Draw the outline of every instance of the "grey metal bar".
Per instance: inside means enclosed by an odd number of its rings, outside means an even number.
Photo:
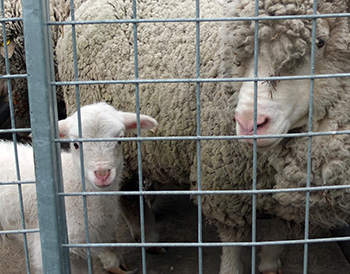
[[[343,190],[350,189],[350,185],[333,185],[331,186],[307,187],[295,188],[275,189],[241,190],[189,190],[175,191],[177,190],[165,191],[166,190],[158,191],[110,191],[105,193],[97,192],[73,192],[59,193],[60,196],[83,196],[116,195],[177,195],[196,195],[200,194],[205,195],[222,195],[253,194],[268,194],[272,193],[295,192],[307,192],[329,190]]]
[[[197,196],[197,208],[198,228],[197,226],[198,234],[198,243],[202,242],[203,235],[202,226],[202,198],[201,193],[202,187],[201,164],[201,141],[199,138],[196,142],[197,148],[197,189],[199,193]],[[196,101],[197,115],[196,119],[197,129],[197,136],[201,136],[201,107],[200,103],[201,97],[201,93],[200,82],[196,82]],[[198,20],[196,23],[196,38],[195,36],[196,42],[196,78],[200,80],[200,23]],[[202,247],[198,246],[198,270],[199,274],[203,274],[203,252]],[[196,0],[196,19],[200,18],[200,5],[199,0]]]
[[[141,79],[119,80],[101,80],[79,81],[72,81],[52,82],[52,85],[60,86],[65,85],[88,85],[111,84],[134,84],[138,83],[140,84],[169,83],[205,83],[232,82],[236,82],[271,81],[295,80],[316,79],[333,78],[337,78],[350,77],[350,73],[338,73],[334,74],[322,74],[308,75],[286,76],[257,77],[245,78],[203,78],[199,79],[195,78],[187,78],[178,79],[180,78],[172,79]]]
[[[36,233],[40,231],[39,229],[20,229],[18,230],[2,230],[0,231],[0,235],[13,234],[31,233]]]
[[[19,129],[2,129],[0,130],[0,134],[3,133],[12,133],[27,132],[31,132],[31,129],[29,128],[23,128]]]
[[[15,185],[22,184],[20,185],[29,184],[33,184],[36,182],[34,181],[23,181],[17,180],[19,181],[7,182],[0,182],[0,186],[3,185]]]
[[[76,34],[76,29],[74,23],[72,26],[72,40],[73,46],[74,68],[74,77],[75,81],[79,81],[79,74],[77,58]],[[76,101],[77,108],[78,128],[78,135],[81,139],[82,135],[82,128],[80,104],[80,89],[79,85],[75,85]],[[81,170],[82,190],[85,191],[86,189],[85,174],[84,159],[83,157],[84,153],[84,147],[83,142],[79,142],[80,152],[80,162]],[[88,224],[88,220],[87,203],[86,196],[82,196],[83,201],[84,219],[85,232],[86,242],[89,243],[90,241]],[[87,248],[87,255],[88,273],[91,274],[92,272],[92,265],[91,252],[90,248]],[[74,1],[70,0],[70,4],[71,18],[73,22],[75,19],[75,12]]]
[[[254,78],[258,78],[258,66],[259,58],[258,60],[259,42],[259,21],[257,18],[254,22]],[[251,208],[252,214],[251,218],[252,220],[251,230],[252,240],[251,238],[252,243],[256,243],[256,224],[257,224],[256,220],[257,212],[256,214],[257,195],[253,193],[252,196],[252,203]],[[257,185],[257,140],[256,137],[253,141],[253,174],[252,178],[253,180],[252,185],[252,189],[256,191]],[[254,121],[253,130],[253,134],[257,136],[257,118],[258,106],[257,102],[258,86],[258,81],[254,80],[254,111],[253,115]],[[255,274],[256,260],[256,250],[255,246],[252,246],[251,255],[252,253],[251,260],[251,273]],[[259,1],[255,0],[255,17],[259,18]]]
[[[135,79],[139,79],[139,74],[138,51],[138,23],[134,21],[133,26],[133,35],[134,43],[133,47],[134,51],[134,63]],[[141,236],[140,234],[141,243],[145,243],[145,228],[144,203],[144,199],[143,195],[139,195],[140,216],[140,228]],[[139,190],[141,191],[143,188],[142,161],[142,155],[141,144],[142,146],[140,139],[137,142],[137,152],[138,170]],[[141,136],[140,119],[140,96],[139,83],[135,83],[136,112],[137,118],[137,137]],[[145,247],[141,247],[142,272],[143,274],[147,274],[146,251]],[[133,19],[137,19],[137,0],[132,0]]]
[[[53,22],[49,25],[70,25],[75,24],[75,25],[98,24],[108,24],[139,23],[171,23],[175,22],[179,23],[198,22],[209,22],[246,21],[253,21],[260,20],[258,21],[273,20],[279,20],[302,19],[306,19],[329,18],[335,18],[350,17],[350,13],[336,13],[334,14],[322,14],[300,15],[271,16],[257,17],[259,16],[245,17],[234,17],[212,18],[172,18],[146,19],[128,19],[118,20],[120,19],[112,20],[100,20],[88,21],[83,20],[75,21],[76,20],[61,22]]]
[[[346,134],[350,134],[350,130],[345,130],[343,131],[331,131],[315,132],[293,133],[280,134],[260,135],[252,135],[248,136],[238,135],[209,136],[175,136],[153,137],[134,137],[112,138],[108,138],[104,139],[102,138],[86,139],[82,138],[68,139],[55,139],[56,142],[78,142],[76,141],[92,142],[120,141],[124,142],[129,141],[139,141],[137,140],[146,141],[163,141],[186,140],[235,140],[254,139],[277,138],[289,138],[300,137],[321,136],[342,135]]]
[[[311,54],[311,62],[310,73],[312,76],[315,72],[315,51],[316,29],[316,19],[313,19],[312,24],[312,31]],[[312,136],[309,136],[308,139],[307,164],[307,178],[306,187],[311,187],[311,181],[312,149]],[[314,79],[310,79],[310,101],[309,105],[308,128],[308,132],[312,132],[313,127],[312,126],[313,113],[314,91]],[[309,229],[310,207],[310,192],[306,192],[305,218],[305,224],[304,239],[307,240],[309,239]],[[304,245],[303,273],[307,274],[308,262],[308,241]],[[317,6],[318,0],[314,0],[313,5],[313,14],[317,14]]]
[[[288,245],[305,244],[326,243],[342,241],[350,241],[350,236],[346,237],[335,237],[325,238],[294,240],[272,241],[248,242],[204,242],[200,243],[196,242],[184,242],[180,243],[176,242],[158,243],[105,243],[81,244],[65,244],[62,246],[72,248],[74,247],[81,248],[88,247],[128,247],[162,247],[166,246],[171,247],[224,247],[238,246],[247,247],[257,247],[267,245]]]
[[[47,25],[49,18],[49,1],[43,0],[27,0],[23,2],[23,20],[25,31],[25,41],[28,81],[29,99],[33,139],[33,146],[36,164],[35,169],[37,189],[38,213],[40,228],[43,267],[44,273],[60,274],[65,273],[69,273],[69,257],[68,250],[62,247],[62,243],[67,243],[67,237],[63,196],[62,198],[56,194],[62,190],[62,179],[59,171],[60,167],[60,154],[58,145],[53,140],[58,137],[57,123],[55,120],[53,101],[55,90],[50,84],[54,77],[53,62],[50,29]]]
[[[6,75],[0,75],[0,79],[7,79],[22,78],[27,78],[27,74],[8,74]]]

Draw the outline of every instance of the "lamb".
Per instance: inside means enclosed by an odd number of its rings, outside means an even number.
[[[201,126],[201,136],[222,136],[243,135],[248,138],[239,143],[236,139],[201,140],[201,185],[203,190],[252,190],[253,170],[252,142],[253,124],[253,82],[233,82],[221,83],[208,81],[200,84]],[[149,79],[196,78],[195,39],[195,24],[190,22],[172,23],[146,23],[137,24],[139,79]],[[134,75],[133,28],[132,24],[94,25],[77,26],[77,45],[80,80],[132,80]],[[225,23],[209,22],[200,22],[200,77],[206,79],[248,77],[253,77],[254,21],[234,21]],[[312,20],[306,19],[264,20],[259,23],[259,77],[302,75],[310,74],[310,63]],[[307,118],[309,114],[310,80],[258,81],[258,108],[257,135],[295,132],[307,132]],[[157,136],[197,136],[196,109],[196,84],[186,81],[179,83],[140,84],[140,108],[142,112],[155,117],[162,126],[157,129]],[[258,150],[257,173],[257,189],[274,189],[298,187],[305,187],[307,180],[307,152],[308,142],[306,138],[258,138],[257,143]],[[196,145],[194,141],[164,141],[144,144],[142,151],[143,177],[164,184],[176,183],[185,189],[197,189],[197,160]],[[216,225],[222,242],[237,242],[249,239],[252,215],[252,195],[246,194],[230,195],[202,195],[202,209],[207,219]],[[311,186],[349,185],[349,134],[312,137]],[[313,131],[349,130],[349,78],[317,78],[315,85],[313,112]],[[315,73],[320,74],[350,72],[348,45],[350,41],[347,18],[317,18],[316,25],[316,60]],[[330,229],[349,224],[349,191],[340,190],[310,191],[310,222],[311,230],[318,227]],[[296,228],[304,226],[306,195],[303,191],[259,194],[256,201],[258,217],[269,215]],[[82,105],[103,99],[118,107],[122,106],[130,110],[135,108],[135,96],[134,87],[126,83],[119,85],[102,84],[80,87]],[[77,20],[124,19],[133,18],[132,4],[128,1],[88,0],[76,12]],[[195,18],[194,1],[159,2],[158,1],[137,1],[137,18]],[[202,18],[254,16],[255,1],[200,1],[200,12]],[[259,15],[264,16],[299,15],[312,14],[313,0],[263,1],[259,1]],[[60,78],[64,81],[74,81],[72,43],[70,27],[65,26],[65,36],[59,39],[56,50]],[[223,251],[220,274],[237,274],[243,272],[240,260],[240,247],[224,247]],[[263,248],[259,270],[264,273],[280,273],[282,267],[279,258],[280,248],[274,248],[271,255]],[[323,0],[318,2],[317,11],[322,14],[343,13],[347,10],[347,2],[342,0],[329,2]],[[131,144],[126,149],[127,173],[126,178],[131,178],[137,169],[135,148]],[[64,90],[68,113],[75,107],[74,86],[65,86]]]
[[[118,191],[122,178],[123,164],[123,156],[121,141],[117,142],[88,142],[83,145],[86,191]],[[81,107],[82,127],[82,137],[87,138],[108,138],[121,137],[128,131],[136,130],[136,113],[122,112],[105,103],[99,103]],[[118,196],[87,196],[87,205],[90,242],[112,242],[115,238],[116,222],[120,216],[120,211],[118,207]],[[1,210],[0,221],[0,227],[5,230],[21,229],[21,218],[16,185],[2,185],[0,193],[0,206]],[[65,151],[61,153],[64,188],[66,192],[82,192],[80,161],[80,143],[72,143],[71,148],[71,153]],[[84,211],[81,197],[70,197],[65,199],[67,216],[68,235],[70,243],[85,243]],[[91,249],[92,257],[100,260],[104,269],[112,273],[127,274],[137,273],[137,269],[133,271],[123,271],[123,260],[114,252],[107,248]],[[10,182],[16,180],[16,174],[13,151],[14,142],[6,141],[0,141],[1,156],[0,161],[2,167],[0,179],[1,182]],[[31,184],[22,185],[26,228],[38,228],[35,185]],[[34,167],[32,146],[23,144],[17,144],[22,180],[34,180]],[[59,122],[60,138],[70,139],[78,137],[78,125],[77,114],[75,113],[69,117]],[[28,234],[29,249],[34,267],[38,273],[42,273],[40,238],[38,234]],[[75,248],[70,250],[72,261],[72,273],[85,273],[83,269],[87,267],[85,250]],[[141,130],[155,129],[157,122],[152,118],[145,115],[140,115]]]

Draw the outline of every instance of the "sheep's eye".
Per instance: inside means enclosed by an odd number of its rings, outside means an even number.
[[[79,144],[78,143],[74,143],[73,145],[75,149],[79,149]]]
[[[9,40],[8,38],[6,43],[8,46],[11,42],[10,38]],[[3,43],[2,41],[1,46],[4,46],[4,42]]]
[[[324,40],[321,38],[317,38],[316,41],[316,45],[318,49],[319,47],[319,49],[323,47],[325,44],[325,40]]]

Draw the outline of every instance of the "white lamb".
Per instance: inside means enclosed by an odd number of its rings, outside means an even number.
[[[123,170],[123,155],[121,142],[87,142],[83,144],[86,191],[115,191],[119,189]],[[121,112],[103,102],[86,106],[81,108],[82,134],[83,138],[106,138],[121,137],[128,131],[136,129],[137,122],[135,113]],[[118,196],[87,196],[87,202],[89,233],[89,241],[94,243],[105,242],[112,242],[115,238],[116,222],[120,215],[118,207]],[[0,192],[0,227],[4,230],[12,230],[22,228],[17,185],[2,185]],[[80,143],[72,143],[71,148],[71,153],[65,152],[61,153],[64,187],[65,192],[77,192],[82,191],[80,160]],[[83,203],[82,197],[77,196],[65,198],[69,243],[86,243],[85,234]],[[17,180],[13,149],[14,143],[7,141],[0,141],[0,162],[1,168],[0,182],[9,182]],[[35,184],[22,184],[25,220],[27,228],[38,228]],[[105,270],[114,273],[136,273],[136,271],[126,271],[122,269],[123,261],[111,249],[105,248],[92,249],[91,250],[92,258],[100,260]],[[34,164],[32,147],[28,145],[17,144],[18,150],[21,180],[34,180]],[[37,273],[42,273],[41,250],[39,234],[28,234],[29,248],[33,265]],[[77,112],[59,123],[60,138],[78,138],[78,133]],[[87,266],[86,259],[86,249],[70,249],[73,273],[84,273],[80,266]],[[158,125],[155,119],[145,115],[140,115],[141,130],[153,129]]]

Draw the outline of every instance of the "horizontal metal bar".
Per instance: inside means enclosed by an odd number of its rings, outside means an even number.
[[[78,244],[63,244],[63,247],[70,248],[79,248],[94,247],[98,248],[105,247],[219,247],[238,246],[253,247],[251,246],[282,245],[288,245],[303,244],[307,243],[308,244],[325,243],[343,241],[350,241],[350,236],[345,237],[339,237],[325,238],[292,240],[274,241],[248,242],[196,242],[183,242],[179,243],[175,242],[141,243],[100,243]]]
[[[29,128],[22,128],[20,129],[0,129],[0,134],[7,133],[20,133],[27,132],[31,132],[31,129]]]
[[[27,74],[7,74],[5,75],[0,75],[0,79],[12,79],[23,78],[27,78]]]
[[[186,23],[191,22],[195,23],[200,22],[211,22],[244,21],[254,21],[279,20],[302,19],[328,18],[335,18],[350,17],[350,13],[339,13],[335,14],[320,14],[298,15],[272,16],[267,16],[261,17],[257,16],[247,17],[236,17],[214,18],[172,18],[142,19],[128,19],[102,20],[97,20],[93,21],[89,20],[84,20],[78,21],[74,20],[61,22],[48,22],[48,25],[76,25],[99,24],[117,24],[128,23],[132,24],[147,23],[179,23],[181,22]]]
[[[17,234],[32,233],[36,233],[41,231],[38,229],[20,229],[18,230],[2,230],[0,231],[0,235],[11,234]]]
[[[21,18],[15,17],[9,18],[5,17],[1,17],[0,19],[0,23],[7,22],[23,21],[23,19]]]
[[[0,187],[6,185],[17,185],[22,184],[20,185],[31,184],[35,184],[35,181],[14,181],[10,182],[0,182]],[[1,192],[1,187],[0,190]]]
[[[89,85],[112,84],[143,84],[166,83],[210,83],[233,82],[253,82],[274,81],[297,80],[323,79],[330,78],[341,78],[350,77],[350,73],[336,73],[332,74],[324,74],[304,75],[282,76],[258,77],[232,78],[185,78],[181,79],[177,78],[171,79],[141,79],[119,80],[103,80],[69,81],[51,82],[51,84],[56,86],[71,85]]]
[[[310,137],[321,136],[325,136],[346,135],[350,134],[350,130],[345,130],[343,131],[335,131],[313,132],[292,133],[280,134],[258,135],[234,135],[212,136],[173,136],[151,137],[133,137],[111,138],[86,138],[64,139],[55,139],[55,142],[63,143],[80,142],[115,142],[119,141],[123,142],[132,141],[187,141],[210,140],[234,140],[257,139],[282,138]]]
[[[121,191],[87,192],[61,192],[57,195],[62,196],[110,196],[117,195],[115,196],[128,195],[128,196],[135,195],[140,195],[144,196],[151,195],[222,195],[253,194],[267,194],[289,192],[309,192],[339,190],[350,190],[350,185],[332,185],[330,186],[304,187],[291,188],[271,189],[242,190],[178,190],[146,191]]]

